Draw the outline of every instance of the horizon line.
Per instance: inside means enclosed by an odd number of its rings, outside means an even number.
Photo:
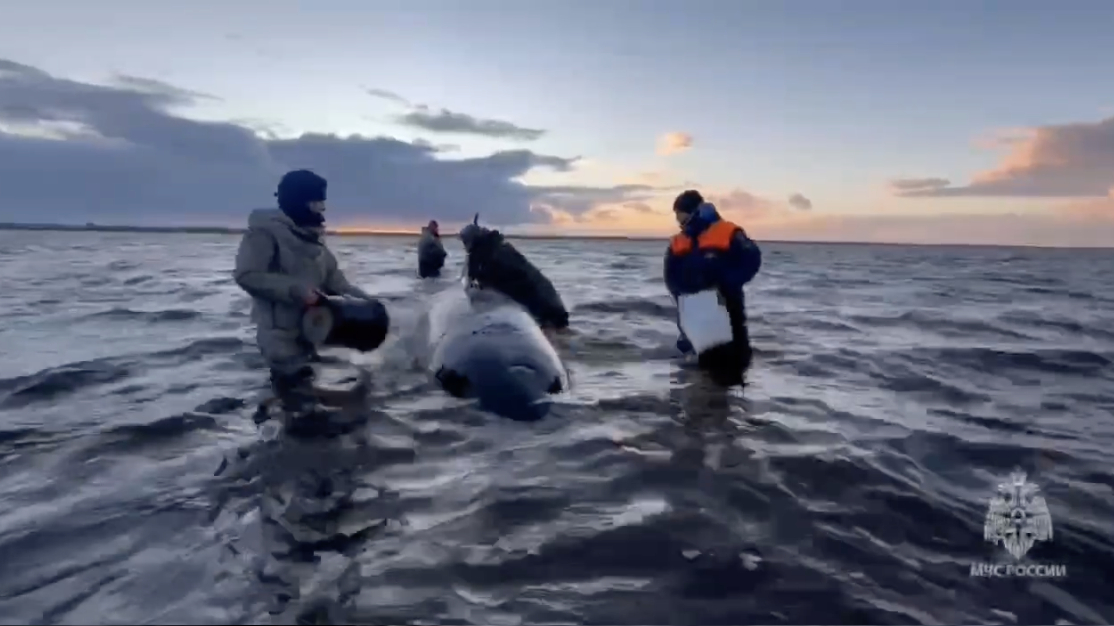
[[[199,226],[156,226],[122,225],[87,223],[83,225],[71,224],[0,222],[0,231],[105,232],[133,232],[195,234],[242,234],[248,231],[246,227]],[[955,247],[1055,249],[1070,250],[1114,250],[1114,246],[1065,246],[1030,244],[968,243],[921,243],[858,241],[794,240],[767,239],[760,243],[800,245],[843,245],[909,247]],[[579,234],[575,235],[549,234],[518,234],[499,231],[507,238],[533,240],[590,240],[663,241],[670,236],[606,235]],[[343,227],[335,230],[326,229],[324,234],[340,237],[418,237],[422,233],[396,229],[386,230]],[[459,239],[459,234],[442,235],[443,238]]]

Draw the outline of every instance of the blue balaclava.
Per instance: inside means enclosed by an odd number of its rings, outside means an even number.
[[[297,226],[310,228],[321,227],[325,220],[323,213],[311,210],[308,203],[326,200],[327,181],[322,177],[308,170],[296,170],[287,173],[281,178],[276,194],[279,207]]]

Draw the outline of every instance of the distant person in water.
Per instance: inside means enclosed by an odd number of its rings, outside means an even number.
[[[527,309],[543,329],[561,331],[567,330],[569,325],[569,315],[562,300],[551,282],[497,231],[479,226],[475,221],[463,228],[460,237],[467,253],[467,274],[470,280],[481,287],[498,291],[515,301]]]
[[[284,410],[295,418],[313,410],[322,393],[313,387],[315,373],[311,364],[319,359],[314,347],[302,333],[302,320],[304,313],[330,295],[345,295],[370,300],[371,296],[349,282],[339,267],[336,258],[323,241],[327,181],[310,170],[296,170],[283,175],[276,192],[279,208],[254,210],[248,218],[248,229],[240,244],[235,263],[234,280],[253,300],[252,313],[258,347],[270,370],[272,387]]]
[[[444,264],[447,254],[441,241],[438,221],[432,220],[422,230],[418,245],[419,276],[423,278],[438,277]]]
[[[673,208],[681,232],[672,238],[664,260],[664,279],[671,296],[676,300],[681,297],[715,289],[730,316],[733,339],[732,343],[713,348],[698,356],[702,365],[715,373],[727,384],[738,382],[753,357],[747,325],[743,287],[753,279],[761,267],[761,251],[755,242],[749,238],[742,227],[721,218],[713,205],[706,202],[698,191],[688,189],[676,198]],[[693,354],[693,346],[682,330],[676,346],[684,353]]]

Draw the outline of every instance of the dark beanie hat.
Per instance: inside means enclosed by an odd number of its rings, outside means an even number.
[[[686,190],[675,198],[673,206],[674,211],[688,214],[696,211],[705,201],[701,194],[695,190]]]
[[[309,170],[295,170],[284,175],[280,181],[275,195],[278,199],[279,208],[299,209],[311,202],[326,200],[327,180]]]

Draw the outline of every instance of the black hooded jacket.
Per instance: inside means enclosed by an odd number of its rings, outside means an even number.
[[[558,293],[550,281],[497,231],[486,230],[477,235],[468,250],[468,275],[482,287],[495,289],[522,305],[533,315],[540,325],[561,329],[568,328],[569,315]]]

